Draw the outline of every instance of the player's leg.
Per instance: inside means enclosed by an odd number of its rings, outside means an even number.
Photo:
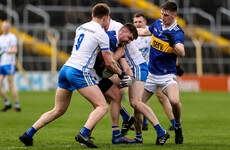
[[[3,98],[4,102],[4,107],[0,110],[3,112],[4,112],[11,108],[12,107],[9,100],[8,100],[6,92],[2,86],[3,81],[5,76],[2,74],[0,74],[0,96]]]
[[[143,131],[147,131],[148,130],[148,126],[147,119],[144,115],[143,117],[142,128]],[[149,106],[149,102],[148,100],[146,104]]]
[[[8,84],[9,89],[13,97],[14,103],[14,111],[16,112],[20,112],[21,110],[19,100],[18,92],[14,85],[13,78],[13,74],[10,74],[6,76]]]
[[[129,130],[130,127],[134,124],[135,120],[135,118],[128,113],[128,112],[122,104],[120,106],[120,115],[121,115],[123,120],[121,133],[124,135],[126,135],[128,130]],[[110,78],[110,79],[113,83],[119,87],[120,79],[117,75],[115,75]]]
[[[114,83],[110,88],[105,94],[106,99],[110,101],[110,112],[112,127],[113,132],[112,135],[112,143],[114,144],[129,143],[133,143],[136,142],[132,139],[127,138],[122,134],[121,133],[119,129],[119,116],[121,104],[122,95],[120,90]]]
[[[92,85],[94,86],[89,86],[84,88],[78,89],[78,92],[88,100],[92,104],[95,109],[91,112],[87,121],[84,126],[89,129],[91,130],[96,124],[96,123],[102,119],[107,112],[108,111],[108,107],[104,96],[101,91],[97,85]]]
[[[179,89],[177,84],[175,83],[168,85],[163,91],[168,97],[172,105],[172,109],[175,119],[175,140],[176,144],[182,144],[183,142],[183,137],[181,123],[181,119],[182,105],[179,99]]]
[[[43,114],[32,126],[32,127],[22,134],[20,135],[19,139],[27,146],[32,146],[33,144],[33,140],[32,138],[34,135],[38,130],[59,117],[65,113],[69,105],[71,99],[72,93],[72,91],[58,87],[56,92],[55,101],[55,105],[53,109]]]
[[[159,145],[163,145],[169,137],[169,135],[161,126],[157,118],[150,107],[144,103],[142,101],[142,95],[143,97],[145,83],[141,81],[135,81],[135,83],[130,86],[129,89],[129,97],[131,106],[134,108],[134,114],[136,119],[141,118],[139,117],[140,113],[144,115],[150,122],[154,127],[157,133],[157,139],[156,144]],[[141,133],[136,132],[137,135]],[[140,122],[139,125],[141,124]],[[137,91],[139,92],[136,92]]]
[[[77,134],[75,138],[76,140],[77,141],[84,144],[88,147],[94,148],[98,148],[97,147],[89,138],[91,130],[92,130],[100,120],[104,117],[108,110],[108,107],[105,98],[103,94],[97,85],[91,85],[93,86],[89,86],[82,88],[78,89],[78,92],[88,100],[92,104],[94,108],[90,114],[84,126],[80,132],[80,133]]]
[[[170,102],[168,98],[162,91],[160,88],[158,88],[156,94],[156,96],[158,100],[161,104],[164,110],[172,125],[171,126],[168,130],[174,130],[175,121],[174,116],[172,111],[172,107]]]

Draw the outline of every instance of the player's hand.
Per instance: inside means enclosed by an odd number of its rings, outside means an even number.
[[[115,74],[111,72],[107,69],[105,67],[102,73],[102,77],[105,78],[109,78]]]
[[[172,37],[169,33],[165,33],[166,38],[170,41],[169,42],[170,47],[175,47],[175,43]]]
[[[184,71],[178,64],[176,67],[177,71],[177,75],[181,77],[184,73]]]
[[[130,86],[131,85],[135,82],[135,78],[133,76],[129,76],[128,75],[124,76],[124,77],[120,82],[120,86],[121,88]]]

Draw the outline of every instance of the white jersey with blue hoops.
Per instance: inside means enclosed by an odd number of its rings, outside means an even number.
[[[76,29],[76,34],[74,43],[71,55],[65,64],[66,66],[70,66],[82,71],[88,71],[88,70],[93,68],[95,63],[96,57],[99,51],[102,50],[109,50],[109,37],[101,26],[101,25],[93,21],[92,21],[82,25]]]
[[[137,65],[141,64],[145,62],[145,60],[142,55],[141,53],[133,42],[133,40],[131,43],[126,45],[125,48],[125,58],[130,67],[131,68],[132,68]],[[112,31],[115,30],[118,34],[118,32],[121,28],[123,26],[122,24],[111,19],[109,26],[108,31]]]
[[[4,35],[6,34],[2,34],[0,37],[0,47],[1,51],[12,50],[10,49],[14,46],[17,46],[17,40],[16,36],[12,33],[7,33],[9,34]],[[6,65],[15,65],[15,60],[16,54],[12,54],[4,53],[3,54],[0,59],[0,64],[1,66]]]
[[[139,52],[140,50],[142,54],[147,63],[149,62],[149,53],[151,45],[151,41],[152,37],[150,36],[137,36],[139,37],[135,40],[134,41],[135,44],[139,50]],[[145,27],[148,28],[148,26]]]

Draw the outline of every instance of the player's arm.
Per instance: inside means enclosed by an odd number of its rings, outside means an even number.
[[[117,48],[115,52],[113,57],[115,61],[118,61],[124,54],[124,46],[121,46],[117,47]]]
[[[122,75],[122,73],[121,69],[117,66],[116,62],[113,58],[113,55],[111,51],[109,50],[103,50],[102,52],[103,60],[104,58],[105,67],[110,71],[113,73],[120,75]]]
[[[165,33],[165,35],[168,40],[170,47],[172,47],[174,51],[175,54],[180,57],[184,57],[185,55],[184,44],[183,44],[179,42],[178,41],[175,45],[175,42],[171,35],[169,33]],[[185,36],[183,34],[180,34],[176,35],[177,37],[180,36]]]
[[[125,74],[126,75],[133,76],[133,73],[125,58],[120,58],[118,61],[118,62],[123,70]]]
[[[178,44],[175,44],[174,48],[173,48],[176,55],[180,57],[184,57],[185,55],[184,44],[180,43],[176,43]]]
[[[137,28],[138,34],[140,36],[151,36],[152,33],[150,32],[148,28]]]
[[[6,50],[3,52],[10,54],[17,54],[18,50],[17,46],[12,46],[10,50]]]

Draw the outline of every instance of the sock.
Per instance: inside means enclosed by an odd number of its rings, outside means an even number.
[[[16,101],[14,104],[15,109],[16,108],[20,108],[20,104],[19,101]]]
[[[112,126],[113,131],[112,135],[113,137],[118,136],[121,134],[119,128],[119,126]]]
[[[85,127],[84,126],[80,132],[82,135],[89,135],[90,133],[90,129],[89,129]]]
[[[121,111],[120,109],[120,115],[122,116],[123,122],[127,122],[129,120],[130,116],[128,112],[127,112],[125,108],[124,107]]]
[[[34,129],[31,125],[30,130],[29,128],[26,132],[28,137],[31,138],[32,138],[37,131],[38,130]]]
[[[143,125],[147,125],[147,119],[144,115],[143,118]]]
[[[181,125],[181,122],[177,123],[176,121],[175,123],[175,127],[179,127],[180,129]]]
[[[135,138],[142,140],[142,132],[140,133],[136,133],[136,137]]]
[[[173,127],[175,126],[175,119],[171,119],[170,121]]]
[[[4,102],[5,105],[8,106],[10,105],[10,101],[7,99],[5,99]]]
[[[155,126],[154,127],[157,133],[157,136],[161,136],[165,134],[165,130],[162,128],[160,124],[158,124]]]

